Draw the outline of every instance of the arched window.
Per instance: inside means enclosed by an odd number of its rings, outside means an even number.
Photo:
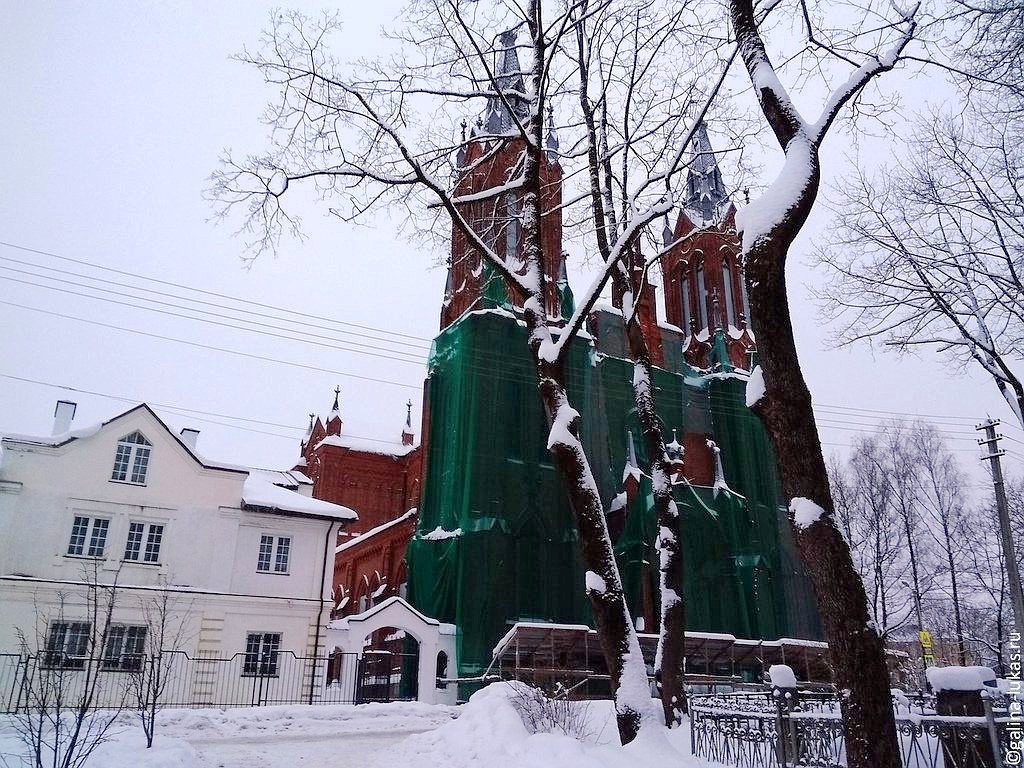
[[[724,257],[722,262],[724,286],[724,296],[726,319],[726,326],[733,325],[738,325],[735,311],[732,270],[728,261]]]
[[[128,482],[138,484],[144,484],[146,480],[151,449],[151,444],[140,432],[136,431],[122,438],[117,445],[111,480],[121,482]]]
[[[505,257],[508,262],[518,268],[523,263],[519,255],[519,234],[520,224],[517,203],[514,195],[509,194],[504,197]]]
[[[682,329],[685,333],[689,333],[690,329],[692,312],[691,314],[690,281],[687,275],[684,274],[680,276],[680,287],[682,314]]]
[[[745,269],[741,268],[739,275],[740,291],[742,303],[742,308],[745,320],[749,325],[750,321],[750,315],[749,298],[746,285],[745,274]]]
[[[438,652],[436,660],[436,669],[437,687],[443,689],[447,688],[447,683],[442,681],[447,677],[448,661],[448,656],[444,650]]]
[[[703,268],[703,264],[699,264],[697,268],[697,306],[698,330],[708,328],[707,303],[707,293]]]

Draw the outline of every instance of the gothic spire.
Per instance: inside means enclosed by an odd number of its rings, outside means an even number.
[[[529,116],[529,108],[527,100],[519,94],[525,93],[525,84],[516,47],[516,30],[512,29],[499,35],[493,71],[493,81],[488,89],[497,93],[493,96],[489,96],[484,118],[484,129],[487,134],[502,135],[510,133],[516,124],[505,102],[509,104],[520,123],[525,123]],[[504,94],[504,100],[500,97],[498,93]]]
[[[326,430],[328,435],[340,435],[342,430],[342,420],[340,412],[340,406],[339,402],[340,392],[340,386],[336,386],[334,393],[334,399],[331,412],[328,415],[325,425]]]
[[[684,206],[700,219],[700,223],[707,224],[714,222],[719,216],[728,200],[728,196],[717,161],[709,139],[705,123],[700,121],[693,136],[692,155],[687,176],[687,188]]]

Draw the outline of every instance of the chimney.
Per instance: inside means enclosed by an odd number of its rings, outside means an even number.
[[[77,408],[77,403],[70,401],[60,400],[56,403],[52,433],[53,436],[64,434],[70,431],[71,424]]]
[[[183,428],[180,433],[180,437],[183,443],[193,451],[196,451],[197,442],[200,431],[192,428]]]

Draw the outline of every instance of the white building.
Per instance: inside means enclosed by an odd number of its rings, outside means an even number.
[[[57,406],[53,437],[4,436],[0,447],[0,653],[19,651],[19,630],[40,649],[72,659],[83,652],[82,636],[95,619],[85,615],[83,580],[118,585],[112,631],[105,652],[113,669],[140,653],[152,653],[152,623],[147,638],[145,612],[157,596],[170,595],[181,632],[176,633],[176,649],[192,658],[236,655],[241,675],[251,671],[254,664],[289,650],[297,657],[323,656],[330,608],[334,550],[339,528],[357,516],[351,509],[311,498],[311,483],[299,473],[258,471],[207,461],[195,450],[195,430],[174,434],[145,403],[93,428],[71,431],[75,404],[61,401]]]

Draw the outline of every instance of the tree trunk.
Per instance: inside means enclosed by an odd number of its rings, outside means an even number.
[[[617,724],[621,743],[626,744],[635,739],[643,715],[649,708],[650,695],[645,666],[636,633],[630,618],[597,484],[579,438],[579,414],[570,406],[562,364],[545,356],[545,346],[551,344],[543,288],[543,258],[541,234],[540,173],[543,104],[539,100],[532,105],[527,128],[529,139],[525,144],[523,167],[523,255],[527,265],[526,283],[529,291],[523,307],[529,338],[529,345],[538,377],[538,388],[550,429],[548,448],[566,490],[578,532],[582,558],[585,568],[599,578],[588,577],[586,591],[607,665],[615,703]],[[545,49],[540,0],[531,0],[526,17],[534,50],[530,76],[534,93],[541,95]]]
[[[823,516],[805,527],[794,524],[794,535],[813,588],[828,642],[838,689],[850,691],[842,700],[849,768],[901,768],[883,641],[871,625],[866,595],[848,546],[834,523],[834,508],[810,395],[800,368],[786,295],[785,266],[788,246],[809,211],[816,191],[817,175],[802,200],[807,210],[794,212],[790,220],[795,229],[790,237],[778,236],[758,239],[747,255],[746,277],[753,321],[758,333],[758,353],[767,392],[754,409],[765,425],[777,457],[785,499],[809,499],[824,510]]]
[[[659,640],[654,673],[659,681],[661,702],[666,725],[670,727],[680,724],[687,711],[685,685],[683,669],[685,650],[685,616],[683,558],[680,541],[681,527],[677,508],[672,497],[671,468],[667,457],[663,433],[656,413],[652,381],[650,352],[636,311],[632,311],[627,319],[625,328],[629,351],[634,364],[633,389],[639,424],[643,435],[652,480],[654,507],[658,524],[659,578],[661,609]],[[638,302],[644,278],[634,263],[624,271],[641,277],[633,281],[629,291],[622,291],[624,307]],[[620,270],[612,275],[621,285],[627,280]]]

